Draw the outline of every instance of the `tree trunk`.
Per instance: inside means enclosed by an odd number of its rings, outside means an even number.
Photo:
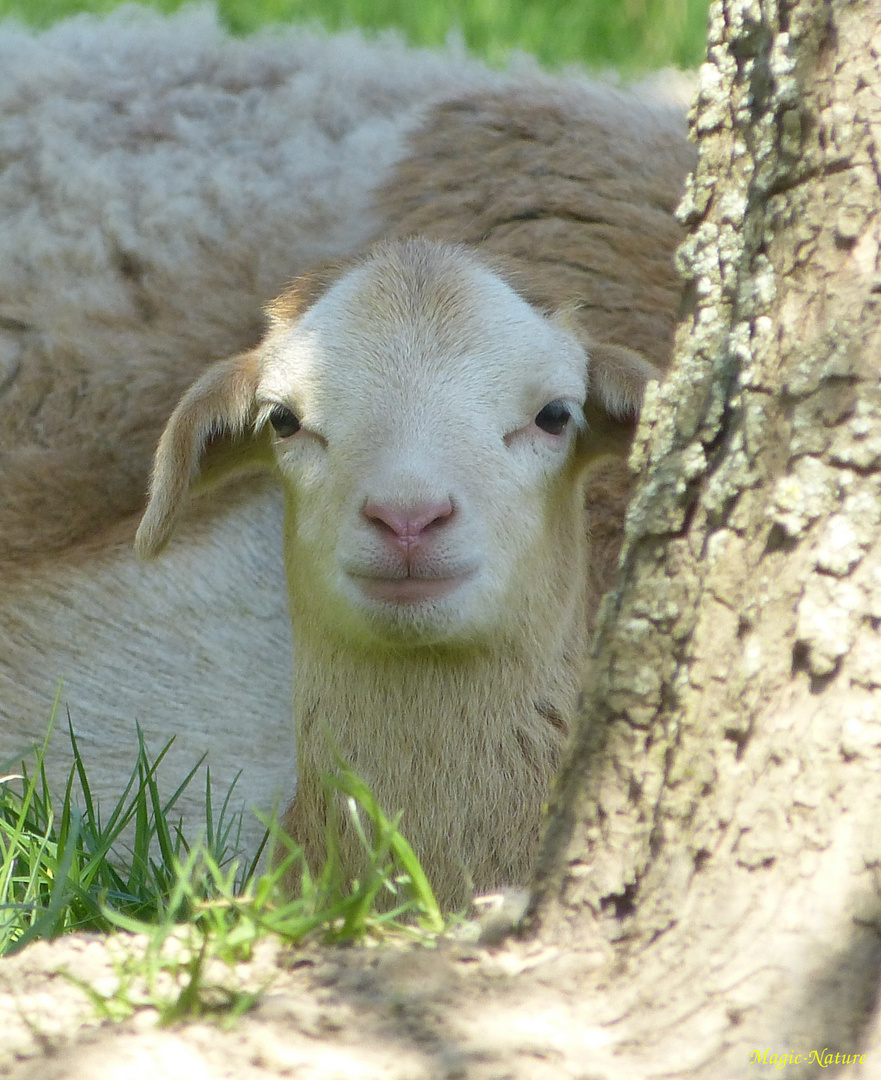
[[[881,4],[877,0],[720,0],[711,11],[709,54],[693,119],[701,159],[682,211],[692,230],[680,258],[692,297],[671,377],[648,401],[631,462],[644,479],[629,513],[620,584],[602,611],[578,738],[557,786],[528,926],[543,940],[604,955],[593,979],[619,1075],[770,1076],[785,1061],[787,1076],[813,1076],[846,1056],[865,1054],[845,1075],[881,1077],[881,1033],[875,1017],[881,971],[881,522],[881,395],[879,391]]]

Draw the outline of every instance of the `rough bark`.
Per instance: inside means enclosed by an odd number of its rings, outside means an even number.
[[[881,1076],[881,1049],[875,1028],[881,946],[881,639],[881,393],[879,389],[879,176],[881,172],[881,3],[871,2],[720,0],[711,11],[709,51],[692,120],[701,159],[681,212],[692,229],[679,258],[692,293],[672,375],[648,403],[631,463],[644,479],[629,514],[619,587],[606,601],[589,674],[580,733],[557,787],[529,925],[544,941],[601,949],[594,982],[619,1074],[714,1076],[770,1075],[788,1053],[785,1075],[812,1076],[824,1071],[824,1053],[868,1056],[847,1075]]]

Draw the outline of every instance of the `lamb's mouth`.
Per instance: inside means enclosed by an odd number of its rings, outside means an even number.
[[[356,582],[366,595],[372,599],[395,604],[413,604],[446,596],[471,576],[471,571],[447,577],[416,577],[412,576],[395,578],[363,575],[353,575]]]

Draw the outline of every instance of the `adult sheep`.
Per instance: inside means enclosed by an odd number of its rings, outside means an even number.
[[[322,260],[351,253],[383,225],[370,197],[403,152],[403,141],[432,102],[471,88],[509,85],[514,73],[493,72],[460,50],[417,50],[390,36],[371,42],[356,33],[329,35],[288,26],[240,40],[222,30],[208,6],[167,16],[130,5],[103,18],[81,15],[37,33],[9,20],[0,23],[0,456],[0,561],[33,561],[68,548],[140,509],[155,444],[180,394],[213,360],[256,344],[262,331],[262,306],[292,279]]]
[[[153,555],[165,545],[191,488],[245,466],[262,466],[279,478],[286,500],[284,543],[295,650],[294,711],[297,731],[298,791],[284,823],[315,864],[322,855],[327,808],[320,778],[339,753],[363,775],[387,810],[403,812],[403,825],[446,906],[461,903],[469,893],[525,880],[538,841],[540,810],[575,708],[584,657],[602,585],[612,572],[628,485],[624,468],[603,459],[625,449],[644,386],[666,365],[680,289],[671,260],[680,232],[672,216],[690,160],[679,116],[607,89],[525,87],[521,96],[471,95],[436,110],[379,198],[392,221],[387,238],[352,260],[297,282],[269,308],[270,328],[259,346],[211,368],[184,396],[159,443],[148,507],[138,534],[138,550]],[[357,840],[343,836],[343,859],[357,873]]]

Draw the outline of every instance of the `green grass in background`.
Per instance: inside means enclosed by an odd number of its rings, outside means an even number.
[[[689,68],[701,62],[705,48],[708,0],[418,0],[268,0],[216,0],[221,21],[236,34],[246,34],[269,23],[318,22],[333,30],[355,26],[370,29],[398,27],[414,45],[440,45],[452,30],[460,31],[469,47],[493,63],[502,63],[513,48],[529,52],[551,65],[575,62],[601,68],[613,66],[625,71],[638,71],[671,64]],[[75,12],[105,13],[120,5],[121,0],[0,0],[0,16],[12,15],[36,26],[45,26]],[[183,0],[147,0],[147,5],[168,13],[182,7]]]

